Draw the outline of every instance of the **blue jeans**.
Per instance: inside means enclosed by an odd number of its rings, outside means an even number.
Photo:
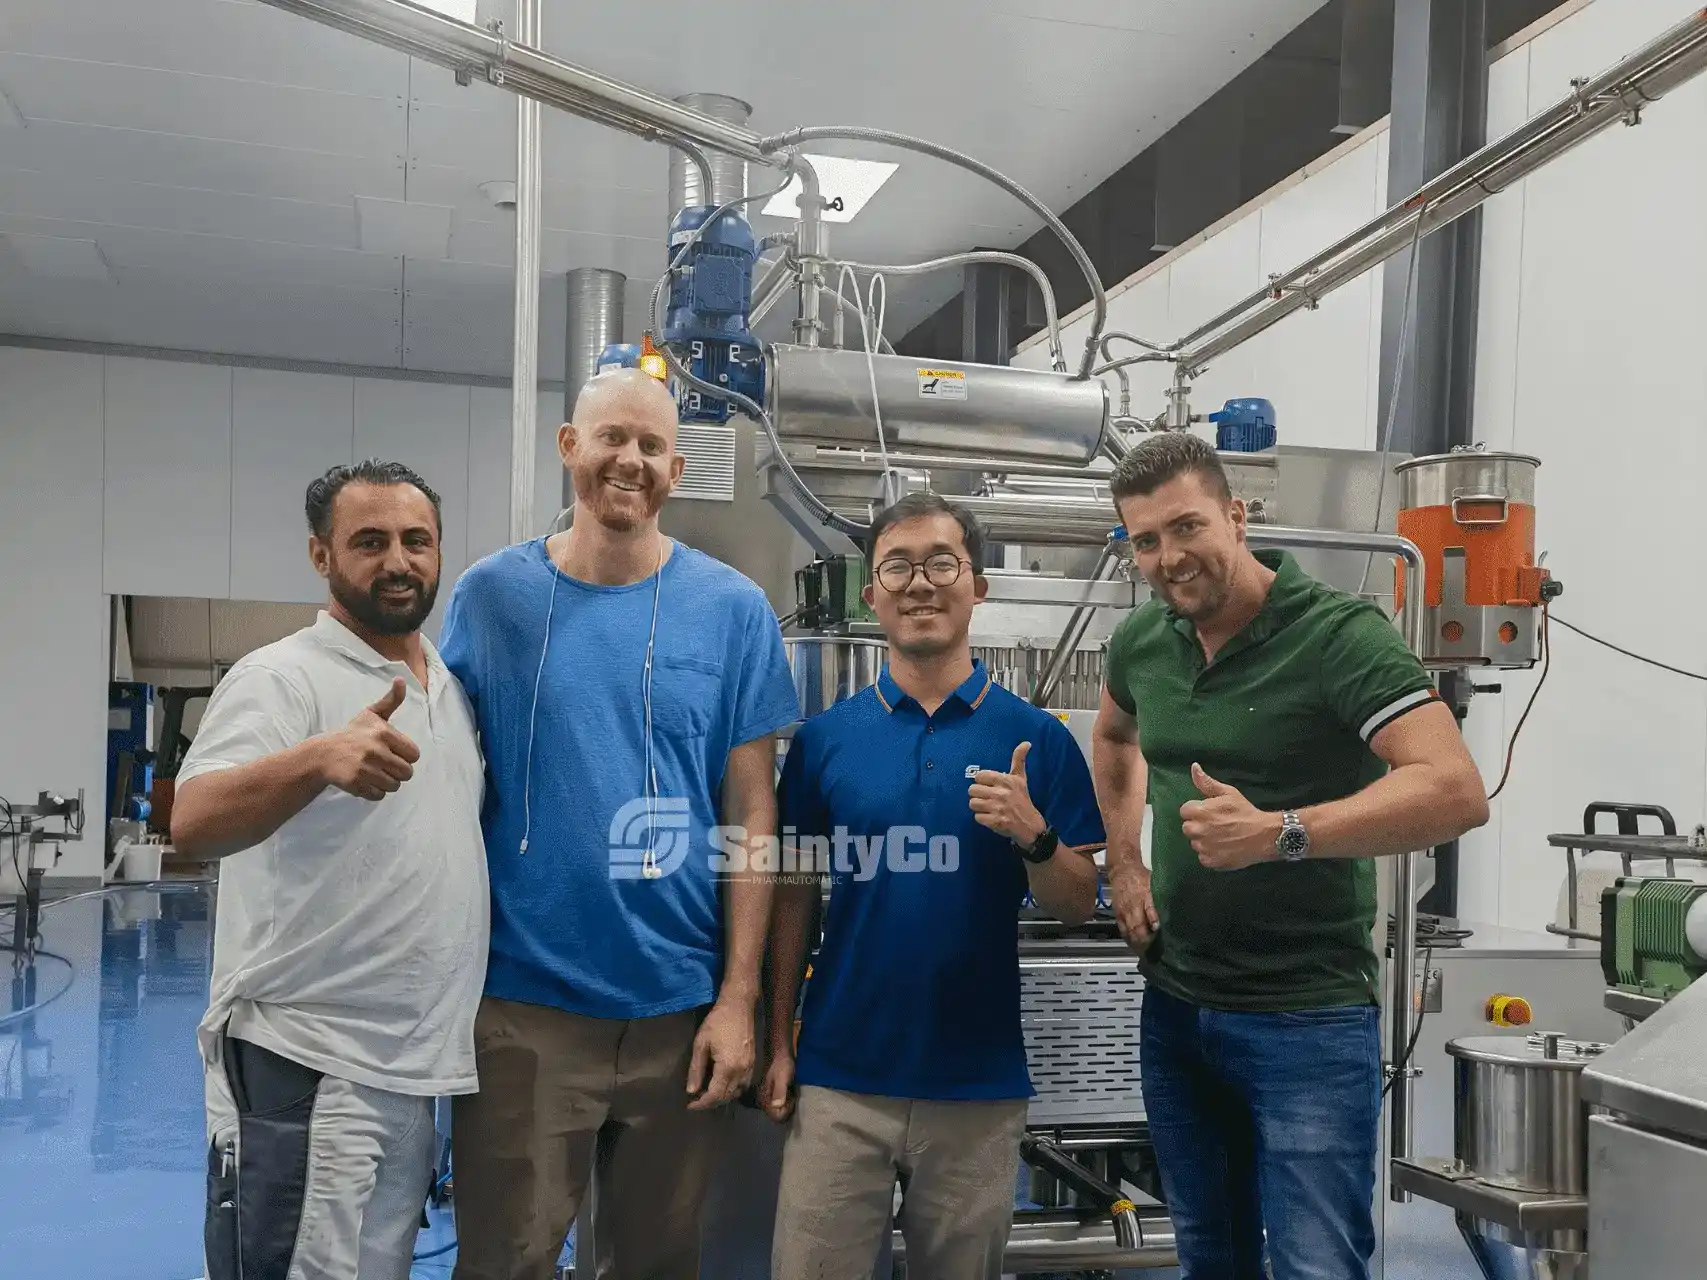
[[[1373,1213],[1381,1092],[1379,1013],[1373,1005],[1322,1008],[1288,1013],[1234,1013],[1211,1010],[1171,997],[1152,984],[1145,989],[1141,1019],[1141,1075],[1146,1110],[1165,1195],[1178,1242],[1182,1280],[1264,1280],[1264,1233],[1274,1280],[1367,1280],[1375,1242]]]

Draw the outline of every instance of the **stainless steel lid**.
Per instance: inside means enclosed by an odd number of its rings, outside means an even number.
[[[1542,463],[1538,457],[1510,452],[1492,451],[1477,449],[1462,449],[1447,453],[1412,458],[1394,467],[1394,473],[1401,473],[1421,467],[1446,463],[1501,462],[1526,464],[1538,468]]]
[[[1550,1033],[1535,1033],[1527,1035],[1488,1035],[1459,1038],[1448,1043],[1445,1048],[1449,1055],[1466,1061],[1542,1069],[1579,1070],[1610,1047],[1605,1043],[1581,1041]]]

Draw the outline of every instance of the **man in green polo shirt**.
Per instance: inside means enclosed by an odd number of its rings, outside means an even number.
[[[1245,515],[1211,446],[1184,432],[1150,436],[1115,469],[1110,490],[1153,598],[1123,621],[1108,645],[1107,677],[1093,742],[1093,770],[1107,830],[1110,889],[1124,936],[1145,958],[1140,1057],[1146,1109],[1185,1280],[1262,1280],[1265,1250],[1274,1280],[1368,1280],[1382,1082],[1374,929],[1375,858],[1429,848],[1484,823],[1485,788],[1448,709],[1388,618],[1374,605],[1310,579],[1289,555],[1249,549]],[[1139,846],[1145,804],[1154,810],[1149,867]]]

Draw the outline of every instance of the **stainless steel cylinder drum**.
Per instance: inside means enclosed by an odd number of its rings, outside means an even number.
[[[1568,1195],[1586,1194],[1586,1110],[1581,1095],[1581,1069],[1607,1047],[1602,1044],[1576,1042],[1552,1034],[1522,1037],[1484,1036],[1454,1040],[1446,1046],[1455,1070],[1455,1154],[1465,1173],[1494,1185],[1522,1191]]]
[[[887,653],[887,643],[875,638],[828,635],[784,637],[784,646],[793,675],[803,717],[812,716],[876,683]]]

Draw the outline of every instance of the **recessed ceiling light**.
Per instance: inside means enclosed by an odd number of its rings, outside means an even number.
[[[898,164],[830,156],[806,155],[817,175],[821,192],[830,207],[824,211],[824,222],[848,223],[857,215],[898,168]],[[802,181],[797,175],[787,188],[771,199],[761,210],[765,215],[793,220],[798,217],[797,199],[802,189]]]
[[[27,127],[27,121],[14,103],[7,95],[4,90],[0,88],[0,129],[23,129]]]
[[[26,271],[32,276],[64,280],[85,280],[111,283],[115,280],[109,264],[94,240],[55,237],[31,233],[5,233],[4,238]]]
[[[359,248],[363,251],[437,260],[448,259],[452,211],[451,207],[357,196],[355,200]]]

